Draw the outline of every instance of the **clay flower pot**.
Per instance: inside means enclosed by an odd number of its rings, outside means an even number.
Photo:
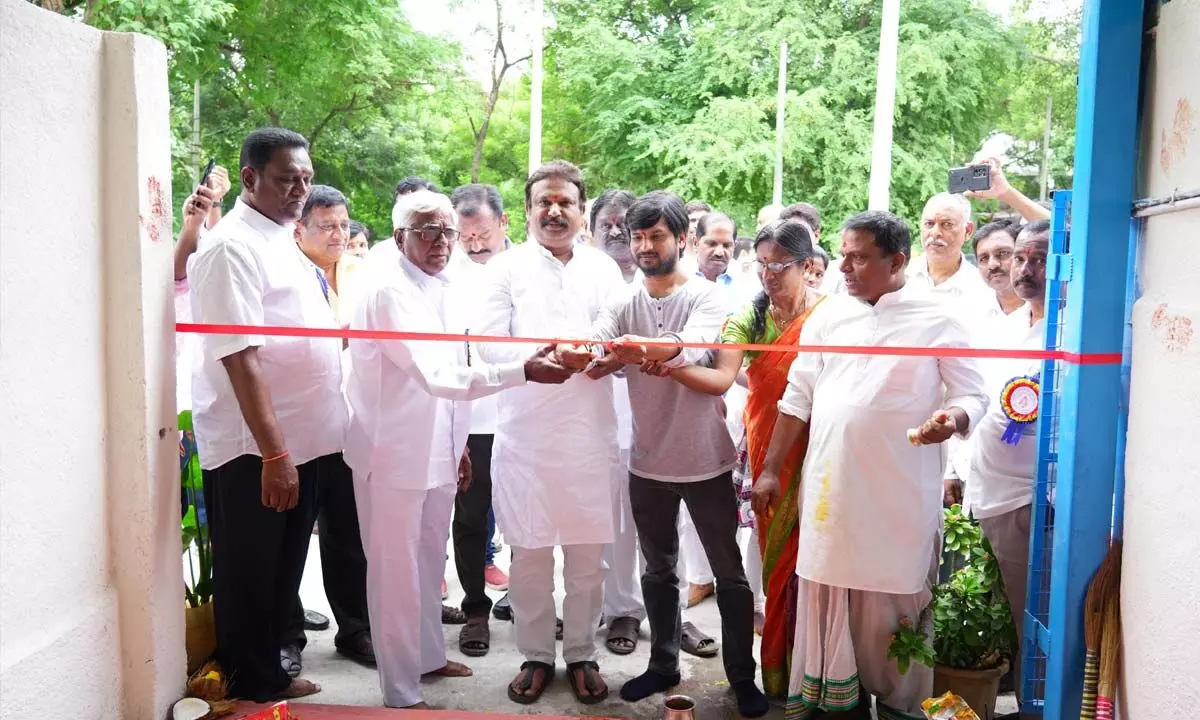
[[[1009,662],[1005,658],[998,667],[985,670],[970,670],[951,668],[939,665],[935,666],[933,698],[950,691],[963,698],[981,720],[992,720],[996,717],[995,709],[1000,679],[1009,671]]]

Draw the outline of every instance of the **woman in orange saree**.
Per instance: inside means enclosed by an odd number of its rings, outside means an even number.
[[[814,246],[809,227],[798,221],[775,222],[763,228],[755,239],[756,268],[765,290],[740,314],[730,317],[722,334],[722,342],[733,344],[766,344],[784,347],[796,345],[804,322],[820,303],[822,296],[805,283],[813,264]],[[763,586],[766,599],[760,658],[765,694],[782,698],[787,696],[794,619],[799,511],[797,502],[802,458],[799,445],[789,455],[781,474],[781,498],[768,516],[756,516],[753,521],[763,562]],[[760,352],[720,349],[711,368],[696,366],[672,369],[669,376],[696,391],[722,395],[738,378],[744,362],[749,393],[744,418],[749,477],[757,478],[763,467],[769,442],[778,416],[777,405],[787,385],[787,372],[795,356],[792,352]]]

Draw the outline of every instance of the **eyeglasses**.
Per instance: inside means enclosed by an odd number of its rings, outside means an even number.
[[[447,242],[454,242],[459,236],[459,231],[452,227],[445,227],[437,225],[429,225],[419,228],[412,227],[400,229],[404,232],[410,232],[417,233],[422,241],[426,243],[434,243],[440,236]]]
[[[756,273],[761,274],[765,271],[769,271],[773,274],[778,274],[790,267],[797,264],[799,261],[795,260],[784,263],[762,263],[761,261],[755,260],[753,264]]]

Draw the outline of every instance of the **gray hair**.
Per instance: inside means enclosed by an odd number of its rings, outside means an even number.
[[[925,206],[926,208],[936,201],[947,201],[959,209],[965,224],[971,224],[973,212],[970,201],[963,194],[954,194],[947,192],[942,192],[930,197]]]
[[[419,190],[400,196],[396,201],[392,211],[393,230],[410,227],[414,217],[419,214],[423,214],[443,212],[451,217],[453,225],[457,228],[458,216],[453,207],[450,198],[443,194],[425,190]]]

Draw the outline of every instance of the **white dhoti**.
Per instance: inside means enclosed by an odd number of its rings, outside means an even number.
[[[765,610],[765,596],[763,588],[763,566],[759,543],[757,527],[739,528],[739,537],[744,566],[747,578],[754,596],[754,606],[756,614],[763,614]]]
[[[822,711],[835,712],[849,710],[876,696],[878,720],[920,720],[924,716],[919,704],[933,693],[933,668],[913,662],[906,673],[901,675],[894,659],[887,658],[891,637],[905,617],[918,627],[933,595],[928,588],[909,596],[832,587],[798,577],[797,621],[786,712],[787,720],[807,720]],[[926,616],[924,629],[932,638],[932,624]]]
[[[406,707],[422,702],[420,683],[421,675],[443,668],[447,662],[441,619],[441,584],[446,562],[445,555],[456,491],[454,484],[426,490],[397,489],[382,483],[372,484],[371,477],[355,473],[354,484],[362,539],[367,559],[367,592],[372,642],[376,658],[384,704],[389,707]]]
[[[640,551],[630,503],[629,490],[629,449],[622,449],[620,453],[620,463],[614,467],[612,508],[613,514],[614,542],[605,546],[604,560],[609,570],[604,582],[603,601],[603,617],[606,623],[622,617],[633,617],[640,621],[647,618],[641,588],[641,576],[645,564]]]
[[[1028,580],[1031,519],[1032,506],[1026,505],[1021,508],[979,520],[982,532],[989,540],[998,564],[1011,610],[1018,642],[1013,654],[1013,677],[1017,679],[1016,688],[1018,699],[1021,700],[1021,659],[1023,652],[1022,644]]]
[[[554,664],[556,659],[556,611],[554,597],[554,547],[528,548],[512,547],[509,596],[515,625],[518,650],[526,660]],[[563,658],[567,664],[598,659],[595,637],[601,613],[603,589],[606,571],[603,559],[606,544],[563,545],[565,597],[563,603]]]
[[[694,523],[685,505],[681,503],[679,517],[679,554],[677,568],[684,594],[685,602],[687,596],[686,589],[688,584],[697,585],[706,585],[714,583],[714,576],[705,551],[701,543]]]

